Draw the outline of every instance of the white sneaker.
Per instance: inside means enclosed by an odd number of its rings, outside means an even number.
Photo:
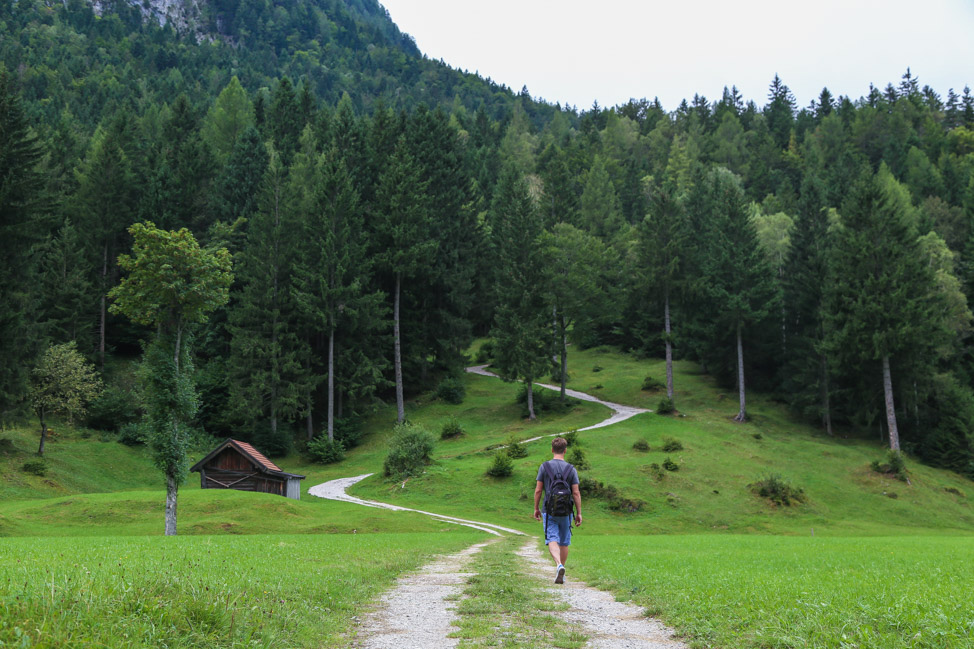
[[[554,583],[559,584],[563,584],[564,582],[565,569],[564,565],[558,565],[557,569],[555,581]]]

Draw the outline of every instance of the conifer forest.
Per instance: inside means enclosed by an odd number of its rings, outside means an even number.
[[[475,360],[464,355],[474,337],[490,337],[495,371],[511,381],[565,383],[564,357],[576,349],[609,344],[638,355],[690,360],[719,381],[746,421],[748,390],[771,394],[829,435],[869,438],[974,479],[974,344],[970,298],[974,293],[974,97],[969,89],[930,88],[916,69],[852,98],[825,89],[808,106],[799,106],[783,78],[771,78],[763,105],[743,99],[735,87],[666,107],[649,98],[582,109],[542,101],[423,56],[374,0],[209,0],[164,21],[157,14],[162,2],[0,0],[0,422],[6,425],[38,416],[28,395],[32,374],[51,347],[73,342],[105,384],[85,415],[91,427],[183,427],[186,434],[247,440],[273,455],[318,438],[347,449],[358,442],[359,423],[379,402],[396,403],[402,420],[405,400],[457,376]],[[177,457],[161,467],[175,481],[184,470]]]

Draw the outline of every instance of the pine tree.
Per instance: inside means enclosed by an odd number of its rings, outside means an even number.
[[[707,179],[707,192],[713,220],[712,225],[713,231],[702,262],[705,289],[713,309],[712,319],[719,329],[732,334],[736,343],[737,382],[740,408],[735,420],[741,422],[746,421],[744,339],[747,329],[758,324],[771,313],[777,312],[777,295],[772,272],[765,257],[760,250],[755,232],[749,219],[743,191],[737,178],[724,169],[715,168]]]
[[[261,184],[266,172],[268,161],[267,151],[256,128],[250,126],[245,129],[236,142],[221,177],[217,182],[218,194],[216,211],[220,218],[231,224],[242,218],[247,219],[257,207]]]
[[[297,233],[288,206],[286,172],[276,151],[270,151],[270,160],[262,189],[260,206],[249,222],[246,245],[239,258],[237,270],[238,286],[229,315],[229,329],[231,333],[230,384],[231,408],[242,420],[261,424],[266,421],[269,426],[269,434],[258,433],[257,440],[266,451],[287,451],[287,439],[279,430],[281,422],[293,419],[300,410],[305,390],[304,359],[307,353],[306,343],[298,337],[295,308],[290,290]]]
[[[437,250],[437,243],[430,230],[428,208],[425,198],[427,181],[421,179],[419,166],[409,152],[405,138],[401,136],[394,154],[379,178],[374,210],[377,218],[377,244],[380,251],[379,264],[392,278],[394,359],[398,422],[405,421],[400,322],[402,285],[404,280],[413,279],[425,272]]]
[[[88,257],[84,241],[79,230],[69,219],[65,219],[60,229],[36,247],[36,255],[38,264],[36,281],[40,318],[45,337],[56,343],[65,343],[71,341],[83,341],[85,347],[93,338],[91,305],[99,299],[90,277]]]
[[[35,352],[30,311],[29,277],[31,270],[30,247],[43,235],[42,218],[51,207],[46,199],[43,178],[39,170],[42,152],[36,136],[30,128],[19,96],[5,67],[0,63],[0,292],[3,302],[0,311],[0,383],[0,429],[11,417],[24,412],[24,398],[27,388],[27,368],[31,366]]]
[[[682,289],[686,281],[688,225],[683,207],[673,194],[672,186],[665,186],[654,194],[649,213],[639,227],[639,267],[644,283],[654,288],[663,304],[667,397],[672,400],[674,396],[672,358],[671,301]]]
[[[230,157],[238,140],[248,128],[254,126],[254,108],[237,77],[233,76],[228,84],[220,93],[204,120],[202,131],[202,137],[212,150],[217,159],[222,163]]]
[[[548,368],[550,307],[546,299],[543,277],[543,259],[539,251],[539,238],[543,231],[541,218],[517,169],[510,164],[503,173],[496,189],[491,211],[493,242],[497,252],[497,307],[492,335],[496,344],[495,363],[501,377],[506,380],[523,380],[526,387],[529,418],[534,420],[533,382]]]
[[[616,192],[602,156],[596,155],[586,178],[585,186],[580,199],[579,217],[582,227],[587,231],[594,235],[604,239],[611,239],[621,233],[624,223]]]
[[[347,326],[347,319],[363,314],[372,315],[383,295],[369,290],[370,261],[367,256],[363,214],[349,174],[336,149],[332,148],[317,161],[312,201],[302,219],[303,235],[295,265],[293,294],[302,313],[313,322],[314,329],[325,332],[328,339],[327,364],[327,415],[326,428],[329,441],[334,441],[336,356],[336,338]]]
[[[880,363],[890,448],[900,450],[900,438],[894,399],[893,368],[907,368],[914,362],[929,362],[946,329],[943,318],[942,297],[935,288],[931,267],[919,250],[916,229],[908,194],[884,166],[876,175],[862,178],[845,205],[829,259],[829,279],[826,296],[826,351],[844,366],[858,366],[864,363]]]

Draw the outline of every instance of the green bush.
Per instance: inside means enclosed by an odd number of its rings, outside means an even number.
[[[664,442],[662,447],[662,451],[667,453],[679,451],[684,449],[684,448],[681,442],[673,438],[664,438]]]
[[[802,489],[793,487],[783,479],[780,475],[773,474],[748,486],[756,494],[778,505],[789,506],[796,503],[802,503],[806,502],[806,497]]]
[[[506,449],[506,454],[512,459],[517,459],[527,457],[528,451],[522,443],[515,436],[511,436],[508,440]]]
[[[42,459],[38,459],[34,460],[31,460],[24,463],[21,468],[23,472],[42,477],[46,475],[47,467],[46,461]]]
[[[495,351],[495,342],[491,339],[484,342],[478,350],[475,360],[479,364],[483,364],[488,363],[493,360]]]
[[[595,373],[601,372],[604,368],[597,364],[592,368],[592,372]]]
[[[648,452],[650,449],[648,442],[644,439],[640,439],[633,443],[632,449],[637,451],[644,452]]]
[[[674,462],[668,457],[663,460],[662,466],[665,470],[669,471],[674,472],[679,470],[679,465]]]
[[[85,423],[89,427],[97,430],[120,431],[123,426],[136,423],[139,418],[139,405],[136,397],[131,390],[126,389],[115,386],[111,386],[104,389],[98,397],[88,405]]]
[[[486,470],[486,475],[493,477],[510,477],[513,473],[513,462],[507,453],[499,452],[494,455],[492,465]]]
[[[437,397],[446,402],[453,405],[458,405],[462,403],[465,397],[465,385],[461,379],[450,377],[442,380],[438,385],[436,391]]]
[[[666,415],[671,414],[676,411],[674,401],[666,396],[658,402],[656,413],[659,415]]]
[[[328,464],[340,462],[345,459],[345,448],[343,442],[336,438],[333,441],[328,439],[326,435],[321,435],[311,440],[307,445],[307,452],[315,462],[323,464]]]
[[[345,450],[349,450],[359,445],[363,436],[362,422],[360,418],[356,416],[347,416],[334,419],[333,433],[334,439],[341,442]]]
[[[607,501],[610,510],[632,513],[640,510],[646,505],[643,501],[624,496],[615,486],[605,484],[600,481],[588,478],[579,478],[579,490],[581,495],[587,498],[601,499]]]
[[[591,465],[587,459],[583,450],[576,446],[568,453],[566,460],[575,467],[578,471],[590,469]]]
[[[120,427],[117,441],[127,446],[133,447],[145,444],[147,440],[147,432],[144,426],[141,422],[127,423]]]
[[[905,482],[909,481],[908,474],[903,453],[891,449],[887,451],[887,460],[884,464],[877,461],[871,462],[871,468],[876,472],[884,474]]]
[[[7,455],[12,454],[17,451],[14,445],[12,441],[8,438],[0,438],[0,454]]]
[[[642,383],[641,390],[646,391],[656,391],[666,388],[665,384],[657,379],[651,376],[646,376]]]
[[[658,481],[662,481],[665,476],[665,472],[662,468],[658,463],[653,463],[649,465],[649,472],[653,475],[654,479]]]
[[[579,444],[578,435],[577,429],[573,429],[560,436],[566,440],[568,448],[570,448]]]
[[[440,436],[443,440],[456,438],[462,436],[465,432],[462,427],[457,418],[452,416],[443,424]]]
[[[395,425],[393,438],[390,443],[390,450],[384,462],[384,475],[390,477],[401,479],[418,474],[423,467],[430,463],[435,441],[432,435],[422,427],[406,422]]]

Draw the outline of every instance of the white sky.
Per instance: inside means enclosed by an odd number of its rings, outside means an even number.
[[[589,109],[595,99],[603,106],[613,106],[635,98],[658,96],[666,110],[674,110],[681,100],[700,93],[712,101],[720,98],[723,87],[736,84],[745,98],[764,106],[770,81],[777,72],[804,108],[826,85],[834,95],[864,96],[871,81],[882,89],[889,82],[897,84],[908,66],[922,85],[931,85],[944,98],[951,86],[960,94],[965,85],[974,85],[974,0],[820,0],[812,3],[787,0],[535,0],[380,0],[401,29],[414,37],[418,46],[427,56],[507,85],[517,93],[525,84],[533,97]]]

